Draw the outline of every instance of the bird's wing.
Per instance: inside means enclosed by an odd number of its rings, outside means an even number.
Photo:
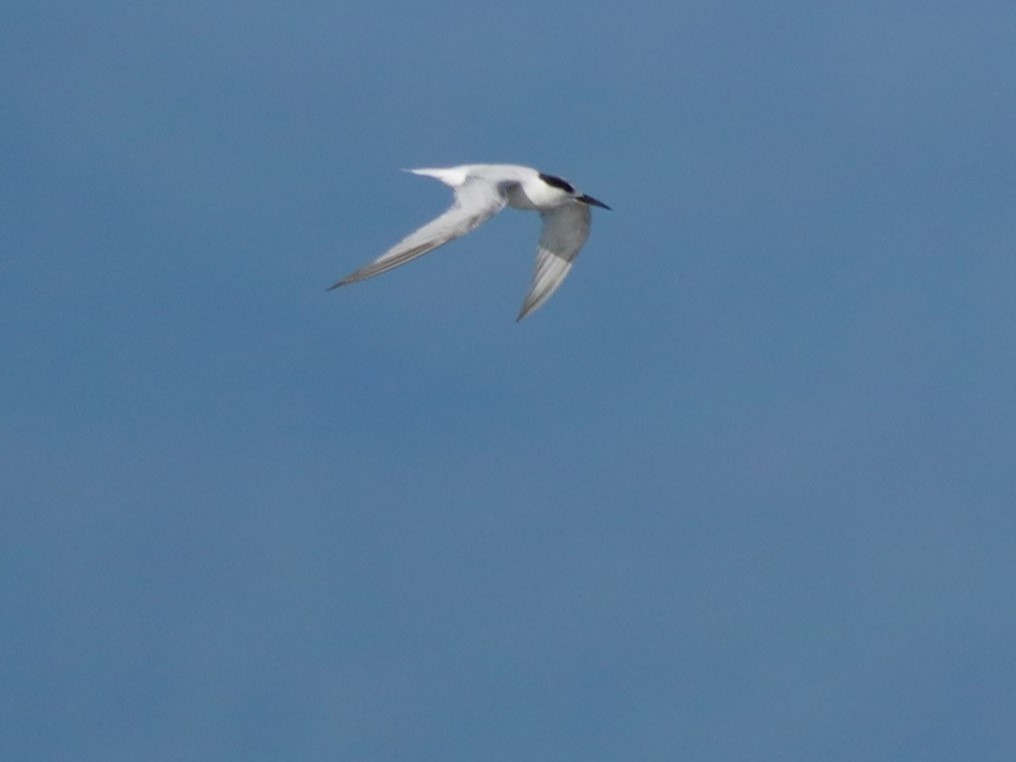
[[[441,246],[471,231],[503,209],[507,202],[507,198],[496,185],[486,180],[470,178],[456,190],[454,203],[446,212],[409,235],[374,261],[350,274],[331,286],[329,290],[378,275],[400,266]]]
[[[542,214],[543,226],[532,284],[516,320],[521,320],[544,303],[562,283],[570,271],[573,262],[589,235],[591,215],[590,208],[584,203],[570,202]]]

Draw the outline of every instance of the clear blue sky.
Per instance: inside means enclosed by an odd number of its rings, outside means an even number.
[[[1009,760],[1016,745],[1016,12],[1013,2],[687,3],[11,2],[0,27],[0,498],[1,744],[8,760],[334,760],[483,762]],[[325,288],[446,207],[448,189],[399,168],[513,161],[561,175],[607,203],[569,280],[538,314],[513,322],[531,275],[539,219],[509,210],[470,236],[384,277],[327,294]]]

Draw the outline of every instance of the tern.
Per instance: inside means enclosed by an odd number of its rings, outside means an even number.
[[[606,204],[579,191],[566,180],[525,166],[498,164],[474,164],[445,168],[405,169],[413,174],[435,178],[454,189],[454,203],[446,212],[409,235],[375,260],[335,283],[329,290],[370,278],[396,268],[472,231],[506,207],[539,212],[543,221],[532,285],[515,320],[520,321],[547,301],[566,278],[576,257],[589,235],[592,205],[610,210]]]

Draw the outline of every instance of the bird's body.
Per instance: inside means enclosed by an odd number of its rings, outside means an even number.
[[[591,216],[589,206],[609,207],[593,198],[581,193],[565,180],[525,166],[478,164],[447,168],[407,170],[415,174],[432,177],[453,188],[455,192],[455,202],[445,213],[406,237],[376,260],[340,280],[332,288],[363,280],[391,270],[473,230],[507,206],[521,210],[538,211],[544,219],[533,281],[517,319],[521,319],[544,303],[562,283],[588,236]]]

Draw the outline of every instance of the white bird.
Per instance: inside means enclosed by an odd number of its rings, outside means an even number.
[[[592,206],[610,209],[607,205],[577,190],[567,181],[525,166],[493,164],[477,164],[446,168],[405,170],[418,175],[433,177],[455,190],[454,204],[443,214],[412,233],[371,263],[357,270],[331,286],[329,290],[376,276],[402,265],[472,231],[507,206],[540,212],[543,223],[532,284],[516,319],[521,320],[544,303],[563,282],[589,233]]]

